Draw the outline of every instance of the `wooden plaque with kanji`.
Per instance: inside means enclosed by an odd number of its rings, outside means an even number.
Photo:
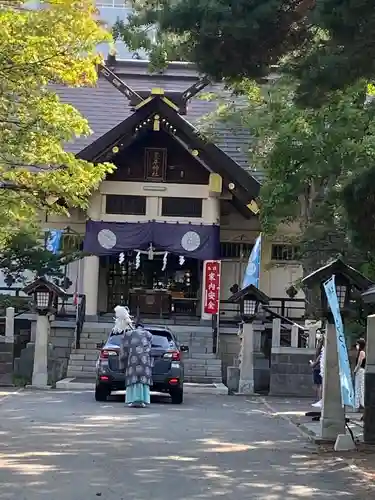
[[[161,148],[145,148],[145,179],[149,181],[160,182],[165,180],[167,161],[167,149]]]

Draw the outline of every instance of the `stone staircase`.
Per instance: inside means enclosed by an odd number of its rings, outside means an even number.
[[[212,330],[210,326],[198,325],[166,325],[175,333],[179,340],[180,344],[189,346],[189,352],[184,354],[185,378],[186,382],[207,383],[222,382],[221,362],[212,351]],[[67,377],[82,378],[94,378],[95,366],[98,355],[98,351],[97,344],[106,340],[114,323],[86,322],[81,333],[81,341],[79,349],[73,349],[70,356],[67,373]]]

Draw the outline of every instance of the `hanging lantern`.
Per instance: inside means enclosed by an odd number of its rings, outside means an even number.
[[[184,256],[179,256],[179,265],[182,266],[185,262],[185,260]]]
[[[122,264],[123,264],[123,263],[125,260],[125,255],[122,251],[119,255],[119,263]]]

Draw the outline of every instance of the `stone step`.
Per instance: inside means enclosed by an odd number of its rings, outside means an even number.
[[[217,383],[222,383],[222,377],[198,376],[191,376],[185,375],[185,382],[206,384]]]
[[[77,361],[82,360],[97,360],[99,355],[99,351],[87,352],[88,351],[83,351],[79,353],[72,352],[69,359]]]
[[[212,335],[212,328],[204,326],[189,326],[174,325],[170,329],[176,336],[180,337],[193,335],[197,335],[203,337],[207,336],[208,337]],[[101,325],[89,325],[85,323],[82,329],[81,335],[91,334],[104,335],[109,335],[109,334],[113,327],[113,322],[109,327],[104,327]]]
[[[181,344],[184,345],[188,345],[190,353],[205,354],[209,355],[212,354],[212,342],[207,344],[201,343]],[[89,341],[81,341],[80,346],[80,350],[91,351],[98,351],[99,349],[98,345],[102,343],[100,341],[96,342],[96,341],[91,340]]]
[[[208,363],[205,364],[200,362],[196,360],[192,360],[191,364],[186,362],[185,360],[184,364],[185,370],[221,370],[221,363],[216,364]]]
[[[95,379],[95,373],[91,372],[85,372],[77,370],[69,370],[68,368],[67,377],[68,378],[80,378]]]
[[[97,357],[99,354],[99,349],[95,348],[96,349],[88,349],[78,348],[80,349],[73,348],[71,352],[71,354],[95,354]]]
[[[203,331],[211,330],[211,324],[205,324],[203,325],[198,323],[189,325],[181,324],[166,323],[160,319],[157,321],[148,321],[145,318],[144,323],[145,325],[156,326],[165,326],[169,328],[175,332],[187,332],[195,330],[205,332]],[[102,321],[85,321],[83,326],[83,330],[88,331],[110,331],[113,327],[115,321],[100,322]]]
[[[212,331],[207,334],[203,334],[199,332],[192,332],[189,334],[180,334],[176,331],[176,336],[180,342],[192,342],[197,341],[212,342]],[[107,339],[109,335],[109,332],[82,332],[80,337],[81,341],[93,340],[98,341]]]
[[[95,366],[96,364],[96,360],[80,360],[70,359],[68,365],[68,366],[75,367],[82,367],[82,368]]]

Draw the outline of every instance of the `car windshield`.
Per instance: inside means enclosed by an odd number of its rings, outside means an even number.
[[[171,333],[165,330],[152,330],[148,329],[152,335],[152,347],[157,348],[163,348],[167,349],[175,344]],[[108,342],[113,345],[119,346],[121,345],[122,335],[111,335]]]

